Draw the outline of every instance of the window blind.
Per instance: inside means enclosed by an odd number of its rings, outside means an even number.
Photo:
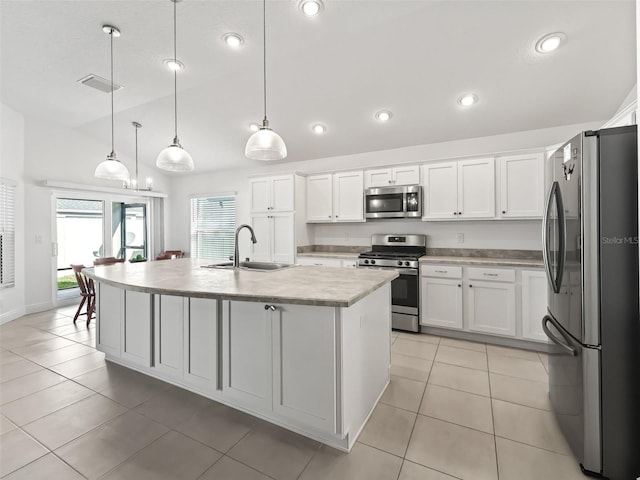
[[[0,179],[0,288],[15,286],[15,185],[8,181]]]
[[[236,219],[235,214],[236,201],[235,196],[211,196],[209,197],[196,197],[191,199],[191,256],[196,258],[220,260],[227,260],[234,252],[234,240]]]

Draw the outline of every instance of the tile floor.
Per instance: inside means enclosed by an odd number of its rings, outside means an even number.
[[[584,479],[548,408],[546,357],[536,353],[437,337],[392,332],[392,381],[350,454],[340,452],[207,399],[104,361],[103,355],[93,349],[95,330],[79,322],[77,327],[72,325],[73,306],[26,316],[0,327],[0,477],[10,479],[100,479],[305,480],[399,480],[492,479],[509,480],[546,479]]]

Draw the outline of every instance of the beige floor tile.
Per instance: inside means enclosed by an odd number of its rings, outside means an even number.
[[[401,467],[402,459],[387,453],[357,442],[348,454],[323,445],[320,450],[316,453],[299,479],[301,480],[396,480]]]
[[[49,448],[53,450],[80,436],[92,429],[125,412],[126,408],[98,394],[88,397],[39,419],[22,427],[28,433]]]
[[[88,330],[86,326],[86,322],[79,321],[74,325],[72,320],[67,320],[67,322],[48,329],[46,330],[51,333],[59,336],[63,336],[80,332]]]
[[[28,359],[32,359],[32,357],[56,350],[60,348],[76,345],[76,343],[70,340],[60,337],[56,337],[53,339],[28,345],[27,346],[14,348],[12,351],[17,354],[22,356]]]
[[[2,379],[1,373],[2,371],[2,367],[11,363],[13,363],[24,359],[23,357],[11,351],[4,349],[0,349],[0,382]]]
[[[107,361],[104,366],[90,371],[84,374],[74,377],[74,381],[83,385],[96,391],[100,391],[105,389],[111,385],[118,383],[126,379],[138,376],[140,377],[151,378],[145,375],[137,373],[130,369]]]
[[[57,338],[56,336],[44,331],[34,328],[26,326],[16,325],[15,327],[3,328],[0,337],[0,346],[1,346],[10,350],[16,348]]]
[[[489,356],[504,356],[534,361],[539,361],[539,358],[537,352],[528,350],[513,348],[498,346],[491,345],[487,345],[487,352]]]
[[[420,358],[397,354],[391,354],[391,375],[407,378],[423,382],[427,381],[432,365],[432,361]]]
[[[3,383],[0,389],[0,406],[31,394],[62,382],[67,379],[59,375],[48,370],[40,370],[33,373],[13,379],[13,380]]]
[[[65,335],[64,334],[64,338],[85,344],[88,342],[93,342],[94,345],[96,336],[94,329],[90,328],[90,329],[69,334]]]
[[[416,333],[398,332],[398,338],[409,340],[422,342],[435,344],[439,344],[440,340],[440,337],[432,335],[421,333]]]
[[[208,470],[197,480],[269,480],[271,478],[229,457],[225,456],[219,460]]]
[[[515,357],[510,357],[494,355],[489,355],[489,372],[496,373],[541,382],[548,382],[548,375],[539,359],[535,361],[528,360]]]
[[[492,400],[493,406],[495,435],[562,454],[570,455],[571,451],[557,423],[553,413],[537,409],[498,400]]]
[[[416,419],[416,414],[385,404],[379,402],[360,435],[357,441],[398,456],[403,457],[406,451],[411,433]]]
[[[4,434],[17,428],[17,426],[6,417],[5,416],[0,414],[0,435]]]
[[[191,480],[196,479],[217,461],[219,460],[222,454],[191,439],[177,432],[171,431],[155,441],[121,464],[102,478],[104,480]]]
[[[3,476],[18,469],[44,455],[49,451],[20,429],[15,429],[0,436],[0,459],[3,459],[0,463],[0,476]]]
[[[440,345],[435,360],[436,362],[445,363],[469,368],[487,371],[487,358],[486,353],[467,349],[452,347],[444,345]]]
[[[418,415],[407,453],[406,459],[444,473],[464,479],[481,480],[497,480],[497,471],[494,436],[482,432],[432,418]]]
[[[577,460],[571,456],[562,455],[498,437],[496,440],[499,472],[501,480],[530,480],[551,479],[574,480],[585,480],[589,478],[582,474]]]
[[[221,452],[225,453],[246,435],[251,430],[251,426],[253,422],[253,417],[234,409],[221,404],[216,403],[206,408],[197,410],[193,416],[186,420],[174,429]]]
[[[52,454],[50,453],[28,464],[4,478],[6,480],[38,480],[42,479],[63,480],[82,480],[85,478]]]
[[[35,318],[29,319],[24,323],[26,324],[42,330],[48,331],[51,329],[56,327],[70,324],[73,321],[67,316],[57,314],[52,316],[42,316]]]
[[[431,343],[405,339],[399,337],[392,346],[392,353],[417,357],[432,361],[434,359],[438,346]]]
[[[492,398],[545,410],[551,410],[551,407],[548,390],[548,383],[532,381],[504,375],[490,373],[491,394]]]
[[[544,353],[538,353],[538,356],[544,367],[548,374],[549,368],[548,359],[548,355]]]
[[[486,352],[487,348],[484,343],[473,342],[469,341],[442,337],[440,343],[440,345],[471,350],[481,352]]]
[[[95,479],[106,473],[140,450],[167,433],[168,428],[134,412],[129,411],[63,446],[55,451],[58,456],[89,479]]]
[[[456,477],[454,477],[406,460],[404,460],[398,480],[456,480]]]
[[[75,343],[72,345],[49,351],[40,354],[31,356],[30,360],[42,366],[47,367],[90,354],[95,352],[97,350],[84,345]]]
[[[320,444],[310,439],[270,424],[261,424],[259,428],[249,433],[229,451],[227,455],[261,472],[278,480],[290,480],[297,479],[315,452],[319,448]]]
[[[491,401],[489,397],[474,394],[435,385],[428,384],[418,413],[488,433],[493,434],[493,422]]]
[[[405,378],[392,376],[389,384],[380,401],[383,403],[407,410],[413,412],[417,412],[419,407],[426,384],[425,383]]]
[[[95,351],[95,352],[48,367],[52,370],[68,378],[73,378],[93,370],[105,366],[104,353]]]
[[[13,422],[19,426],[24,425],[58,410],[93,394],[94,392],[86,388],[71,381],[66,381],[14,401],[0,407],[1,412]]]
[[[25,359],[22,359],[17,361],[0,366],[0,382],[4,383],[29,374],[43,370],[43,368],[35,363]]]
[[[446,364],[436,362],[433,366],[429,378],[428,383],[486,396],[490,396],[489,381],[487,372]]]
[[[169,427],[174,428],[193,417],[197,411],[208,407],[215,403],[213,401],[199,395],[177,387],[173,387],[153,397],[136,407],[135,411]]]

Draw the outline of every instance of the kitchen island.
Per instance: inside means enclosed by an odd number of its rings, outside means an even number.
[[[103,266],[83,271],[96,282],[97,308],[97,349],[104,352],[108,360],[150,375],[264,419],[344,451],[349,451],[390,380],[390,320],[391,282],[398,273],[375,270],[299,266],[272,271],[202,268],[208,262],[194,259],[179,259],[165,261]]]

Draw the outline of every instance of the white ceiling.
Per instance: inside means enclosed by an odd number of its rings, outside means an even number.
[[[296,0],[267,0],[267,26],[268,116],[272,127],[284,138],[290,155],[284,162],[387,149],[606,119],[611,116],[636,82],[635,0],[597,1],[326,0],[323,15],[310,19],[299,12]],[[116,151],[133,158],[134,132],[131,121],[140,121],[139,160],[152,166],[158,153],[173,139],[173,75],[161,62],[172,55],[172,2],[168,0],[85,0],[81,1],[33,0],[1,0],[1,102],[24,114],[64,124],[105,143],[105,151],[95,152],[96,164],[107,155],[110,141],[110,96],[76,82],[90,72],[109,79],[109,39],[100,26],[109,22],[123,32],[114,42],[114,80],[126,87],[115,93]],[[178,4],[178,57],[188,67],[178,75],[178,134],[183,145],[193,156],[197,172],[255,166],[258,162],[244,158],[244,146],[249,135],[248,124],[262,120],[262,2],[245,0],[186,0]],[[563,31],[569,39],[560,50],[545,56],[535,53],[534,44],[544,33]],[[232,31],[244,35],[245,44],[234,51],[221,42],[222,34]],[[473,90],[481,99],[475,107],[465,109],[455,104],[459,94]],[[383,125],[372,117],[379,108],[394,111],[392,121]],[[310,132],[313,122],[323,122],[329,129],[322,137]]]

